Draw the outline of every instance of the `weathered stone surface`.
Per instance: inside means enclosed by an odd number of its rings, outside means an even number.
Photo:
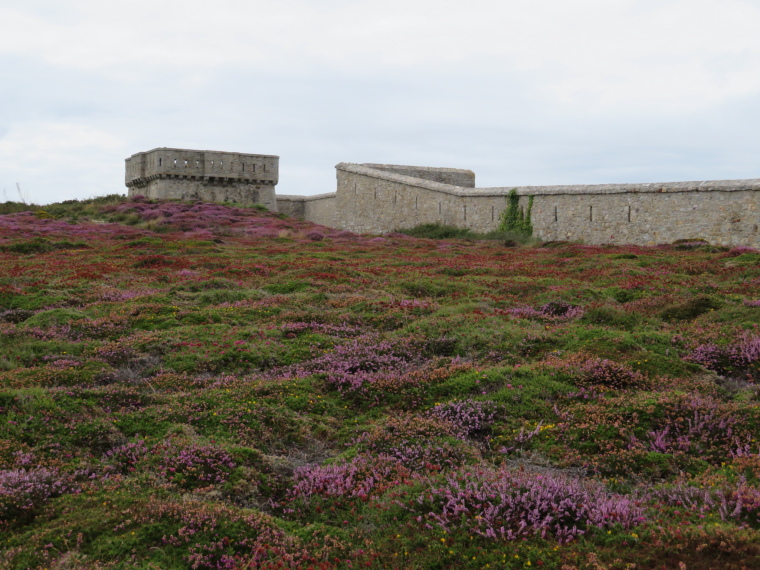
[[[576,240],[591,244],[624,243],[647,245],[672,242],[678,239],[703,238],[714,244],[760,246],[760,179],[691,182],[516,187],[522,207],[527,206],[528,196],[533,196],[532,220],[535,236],[545,240]],[[426,223],[438,223],[470,228],[481,233],[498,229],[500,215],[506,207],[506,198],[513,187],[477,188],[443,183],[435,179],[407,175],[437,169],[340,163],[337,167],[337,193],[323,196],[319,199],[334,210],[333,227],[359,232],[382,233]],[[324,212],[310,214],[304,210],[303,217],[319,216],[322,224],[330,217]]]
[[[469,170],[446,168],[394,165],[372,164],[364,164],[363,166],[376,170],[391,172],[402,175],[445,184],[469,188],[475,188],[475,173]]]
[[[150,198],[171,199],[194,199],[219,202],[228,201],[246,204],[258,203],[276,212],[275,187],[278,181],[279,157],[272,155],[261,155],[185,149],[158,148],[150,151],[137,153],[126,159],[126,169],[125,180],[130,196],[141,194]]]
[[[287,195],[281,195],[277,196],[277,203],[278,211],[287,215],[295,217],[299,217],[315,223],[330,227],[339,227],[339,221],[337,217],[336,206],[336,193],[329,193],[318,195],[309,196]]]

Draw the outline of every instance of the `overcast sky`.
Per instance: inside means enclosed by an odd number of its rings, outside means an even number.
[[[334,165],[339,162],[373,162],[469,168],[476,172],[478,186],[760,178],[760,0],[217,0],[213,2],[193,0],[0,0],[0,193],[0,201],[18,199],[17,182],[28,200],[38,203],[124,192],[124,159],[133,153],[163,146],[280,155],[280,194],[314,194],[335,191]]]

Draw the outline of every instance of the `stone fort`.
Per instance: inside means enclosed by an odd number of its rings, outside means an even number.
[[[524,209],[532,196],[531,219],[536,237],[546,241],[557,240],[580,241],[590,244],[627,244],[652,245],[684,239],[704,239],[713,244],[760,247],[760,179],[628,184],[571,185],[475,188],[475,173],[470,170],[392,165],[339,163],[336,167],[337,187],[335,192],[313,196],[276,195],[278,156],[160,148],[134,155],[126,160],[126,181],[130,196],[141,194],[151,198],[192,199],[262,204],[269,209],[327,226],[361,233],[385,233],[426,223],[439,223],[485,232],[497,229],[510,192],[515,189]]]

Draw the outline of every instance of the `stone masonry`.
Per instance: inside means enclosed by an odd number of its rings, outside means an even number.
[[[683,239],[704,239],[713,244],[760,247],[760,179],[696,182],[515,187],[523,208],[527,207],[528,197],[533,196],[532,220],[535,236],[542,240],[560,240],[579,241],[591,244],[628,244],[651,245]],[[438,223],[487,232],[498,228],[501,213],[506,207],[506,199],[513,187],[475,188],[473,172],[465,170],[387,165],[341,163],[337,165],[337,192],[313,197],[291,196],[277,197],[281,207],[287,203],[287,211],[314,222],[356,232],[383,233],[427,223]]]
[[[235,202],[245,204],[259,203],[273,211],[277,211],[275,188],[278,181],[279,157],[272,155],[249,154],[169,148],[157,148],[149,151],[137,153],[126,159],[126,173],[125,180],[129,196],[144,195],[149,198],[164,199],[199,200],[218,202]]]

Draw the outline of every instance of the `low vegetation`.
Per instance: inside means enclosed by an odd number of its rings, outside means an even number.
[[[237,205],[165,202],[111,197],[39,207],[6,203],[0,210],[0,568],[642,568],[750,568],[760,566],[760,393],[760,252],[747,248],[720,248],[698,241],[653,247],[509,243],[431,228],[383,236],[359,236]]]

